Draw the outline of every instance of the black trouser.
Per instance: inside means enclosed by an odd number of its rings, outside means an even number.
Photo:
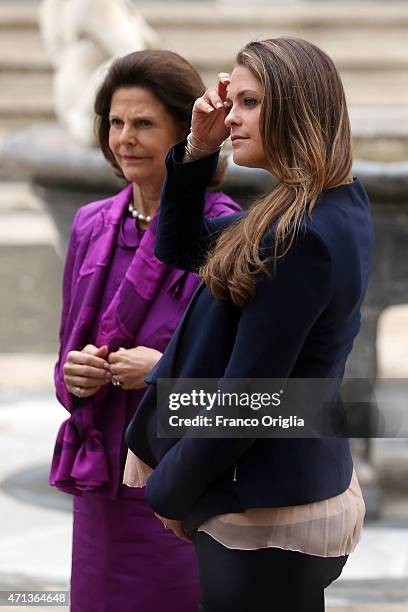
[[[195,531],[193,536],[198,562],[201,590],[200,612],[321,612],[325,611],[324,589],[339,576],[347,560],[347,556],[328,558],[319,557],[275,548],[268,548],[256,550],[234,550],[226,548],[205,533]]]

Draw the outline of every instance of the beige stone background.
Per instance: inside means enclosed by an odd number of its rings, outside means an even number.
[[[45,465],[50,457],[56,429],[66,414],[52,399],[52,369],[57,348],[62,262],[58,254],[56,230],[41,201],[28,182],[17,175],[9,176],[0,170],[0,276],[1,298],[0,341],[0,553],[0,588],[67,588],[70,547],[70,518],[68,513],[45,508],[13,498],[2,490],[3,481],[22,471]],[[156,1],[135,3],[162,40],[162,46],[178,51],[196,64],[208,84],[219,70],[232,68],[234,50],[252,38],[293,34],[302,36],[321,46],[333,56],[342,74],[350,104],[357,157],[390,162],[408,160],[408,4],[404,2],[310,2],[293,0],[289,2],[196,1],[178,2]],[[54,120],[52,100],[52,70],[39,36],[37,20],[38,1],[30,0],[0,0],[0,143],[11,132],[29,125]],[[385,518],[396,527],[368,533],[368,543],[360,554],[367,566],[369,557],[384,556],[389,567],[398,565],[395,576],[408,580],[408,487],[404,486],[405,494],[387,493],[384,502]],[[407,304],[388,309],[380,318],[378,339],[379,375],[385,377],[408,377],[408,295]],[[408,603],[390,604],[379,602],[328,608],[340,612],[408,612]],[[372,565],[379,582],[389,575],[386,567]],[[401,463],[407,461],[407,455],[398,450]]]

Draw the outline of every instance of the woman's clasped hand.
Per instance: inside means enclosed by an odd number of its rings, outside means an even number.
[[[103,385],[114,381],[125,390],[145,388],[146,384],[144,380],[145,375],[150,371],[161,357],[161,352],[152,348],[141,346],[129,349],[121,348],[117,351],[109,353],[107,345],[99,347],[89,344],[80,351],[73,350],[68,353],[66,362],[63,367],[64,381],[69,392],[82,398],[88,398],[96,394]]]
[[[108,360],[111,374],[113,375],[123,389],[127,390],[143,388],[147,386],[144,381],[144,377],[156,364],[161,357],[162,353],[158,350],[143,346],[139,346],[129,349],[125,349],[121,347],[118,351],[110,353]]]

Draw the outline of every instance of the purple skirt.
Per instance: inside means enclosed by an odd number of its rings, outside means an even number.
[[[71,591],[71,612],[197,612],[199,599],[199,585],[195,555],[193,546],[179,539],[158,520],[146,502],[144,489],[131,489],[122,485],[119,498],[111,500],[89,492],[74,498],[73,509],[74,513]]]

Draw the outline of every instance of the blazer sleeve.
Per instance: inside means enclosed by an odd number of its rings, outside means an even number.
[[[293,249],[278,263],[276,271],[271,277],[261,272],[258,276],[256,294],[243,309],[230,359],[223,378],[289,378],[307,337],[316,321],[329,303],[331,298],[333,277],[330,253],[323,240],[315,231],[308,230]],[[204,439],[182,438],[166,453],[147,483],[147,499],[155,511],[164,517],[183,520],[207,488],[229,468],[233,467],[241,456],[254,444],[255,439]]]
[[[69,393],[65,385],[63,374],[64,343],[65,331],[71,305],[71,293],[77,249],[77,230],[78,220],[80,213],[80,209],[75,216],[72,226],[63,275],[62,296],[62,307],[61,320],[59,334],[59,341],[60,345],[58,359],[54,369],[54,381],[57,399],[69,412],[83,401]]]
[[[205,196],[207,187],[216,169],[218,160],[218,153],[212,155],[193,162],[182,163],[184,152],[185,140],[171,149],[166,159],[167,173],[163,188],[160,207],[160,213],[156,233],[155,254],[158,259],[176,268],[193,272],[197,272],[204,262],[208,251],[213,247],[220,232],[240,217],[243,213],[238,213],[210,219],[204,217]]]

